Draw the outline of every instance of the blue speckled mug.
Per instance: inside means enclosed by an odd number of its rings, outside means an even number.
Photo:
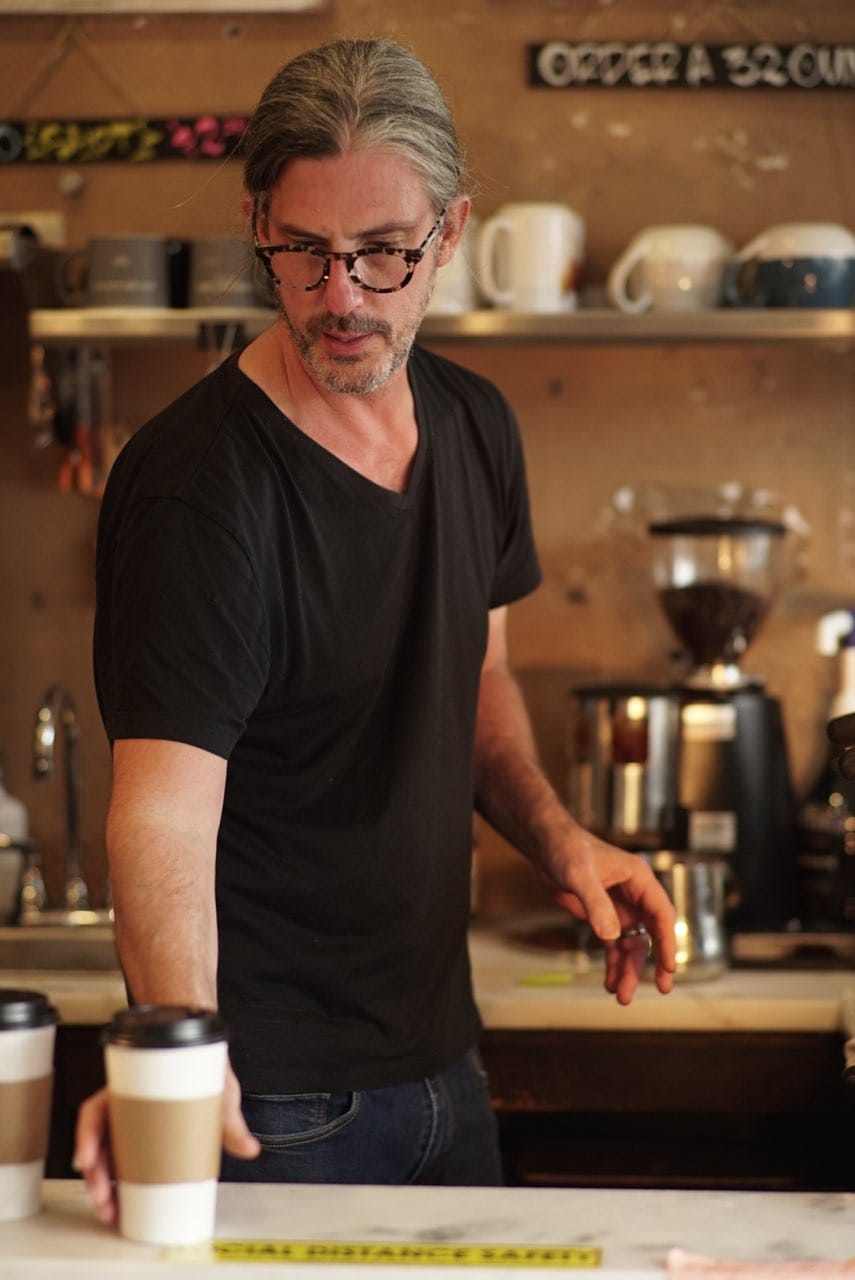
[[[775,226],[762,233],[741,250],[725,270],[723,286],[724,299],[730,306],[767,307],[847,308],[855,306],[855,236],[847,228],[834,224],[812,223],[794,223]]]
[[[728,300],[732,305],[772,307],[849,308],[855,306],[855,258],[833,258],[805,257],[779,260],[759,260],[741,267],[732,286],[737,291],[738,301],[728,294]]]

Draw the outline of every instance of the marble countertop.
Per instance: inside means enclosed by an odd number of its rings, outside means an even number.
[[[679,978],[669,996],[660,995],[652,981],[643,980],[630,1005],[622,1007],[604,991],[602,963],[572,952],[546,952],[508,942],[500,930],[475,928],[470,932],[470,951],[477,999],[485,1026],[489,1028],[678,1031],[784,1031],[835,1032],[843,1030],[843,1001],[846,991],[855,991],[855,973],[844,970],[728,969],[718,977],[703,982]]]
[[[44,1182],[45,1210],[29,1220],[0,1224],[0,1280],[56,1280],[56,1276],[136,1280],[173,1275],[202,1280],[261,1280],[267,1276],[301,1277],[305,1280],[430,1280],[459,1273],[471,1278],[524,1280],[549,1273],[542,1260],[526,1266],[525,1248],[577,1247],[588,1264],[575,1274],[592,1270],[600,1280],[648,1280],[659,1275],[689,1280],[763,1276],[855,1276],[855,1194],[466,1188],[228,1185],[220,1186],[216,1241],[335,1242],[415,1245],[423,1264],[317,1261],[310,1266],[287,1261],[230,1261],[225,1270],[208,1252],[168,1251],[127,1241],[95,1220],[80,1182]],[[431,1262],[431,1248],[454,1245],[514,1248],[515,1266],[488,1265],[483,1254],[465,1268]],[[699,1271],[692,1258],[717,1260],[714,1269]],[[852,1258],[851,1270],[841,1265]]]
[[[561,1029],[639,1031],[769,1031],[834,1033],[843,1030],[843,1001],[846,991],[855,991],[855,973],[842,970],[731,969],[711,981],[678,980],[673,993],[664,998],[650,981],[643,981],[630,1006],[622,1007],[603,990],[602,963],[571,952],[544,952],[508,941],[504,932],[492,927],[474,926],[470,933],[470,950],[476,996],[485,1026],[494,1029]],[[49,995],[66,1023],[103,1024],[126,1002],[122,976],[116,971],[19,969],[0,971],[0,985],[36,989]]]

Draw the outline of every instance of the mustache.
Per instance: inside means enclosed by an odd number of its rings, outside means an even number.
[[[317,339],[323,334],[336,334],[353,337],[377,334],[389,337],[392,331],[391,325],[379,319],[359,316],[354,314],[339,316],[325,313],[310,320],[306,325],[306,335],[312,339]]]

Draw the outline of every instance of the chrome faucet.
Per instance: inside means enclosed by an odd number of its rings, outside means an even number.
[[[50,779],[54,773],[54,759],[56,739],[61,728],[64,741],[65,757],[66,829],[64,908],[68,911],[89,910],[89,892],[83,875],[80,818],[81,781],[80,772],[80,730],[75,704],[65,689],[58,683],[49,689],[36,713],[34,739],[33,771],[36,779]]]

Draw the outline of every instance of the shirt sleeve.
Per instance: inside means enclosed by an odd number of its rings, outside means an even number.
[[[95,673],[102,713],[110,740],[121,738],[157,738],[187,742],[228,759],[265,687],[269,666],[268,628],[259,585],[244,549],[229,530],[180,499],[154,498],[135,502],[125,511],[107,570],[100,572],[95,634]]]
[[[514,415],[504,398],[499,396],[504,429],[502,448],[504,502],[504,526],[499,532],[500,540],[499,556],[490,597],[490,608],[511,603],[533,591],[541,583],[542,575],[533,535],[525,462],[519,428]]]

